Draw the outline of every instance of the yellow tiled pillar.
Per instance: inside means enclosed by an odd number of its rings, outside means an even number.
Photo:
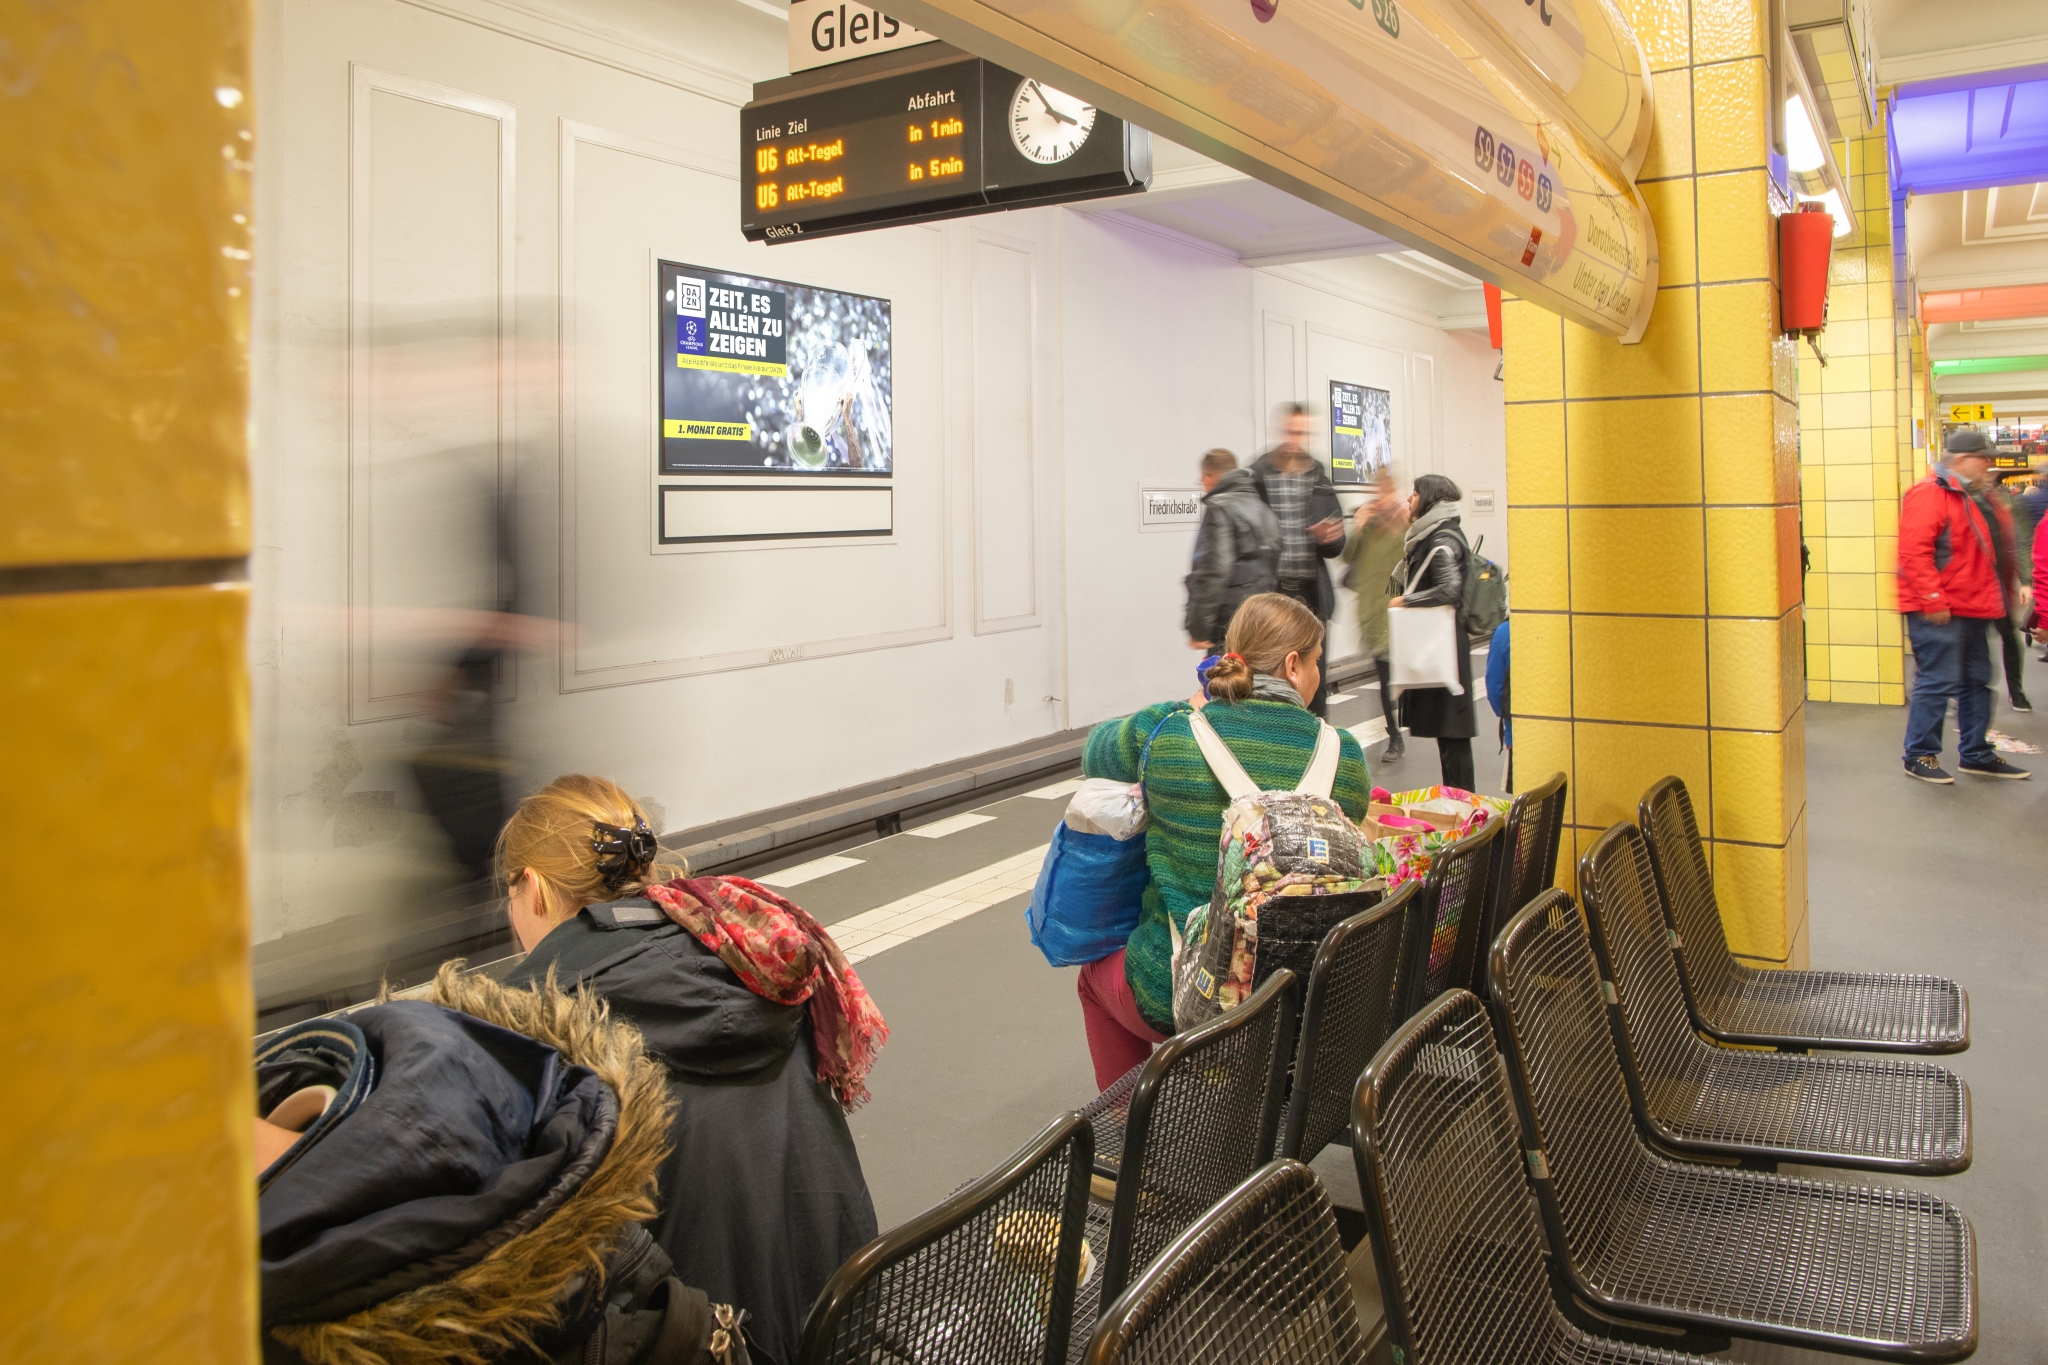
[[[1910,456],[1912,446],[1909,336],[1894,316],[1886,139],[1883,128],[1836,148],[1851,188],[1859,231],[1835,245],[1830,268],[1828,324],[1820,341],[1829,361],[1824,367],[1809,347],[1799,347],[1802,527],[1812,558],[1806,588],[1807,695],[1816,701],[1903,705],[1903,643],[1894,589],[1897,519],[1902,476],[1901,443]]]
[[[8,734],[0,813],[11,978],[0,1036],[6,1060],[0,1135],[0,1361],[242,1362],[257,1359],[245,841],[247,719],[243,563],[249,548],[246,436],[250,10],[235,0],[68,0],[0,6],[0,197],[0,641],[0,713]]]
[[[1798,425],[1792,348],[1776,332],[1775,237],[1766,199],[1764,0],[1623,0],[1655,70],[1656,133],[1640,180],[1662,248],[1659,297],[1644,341],[1627,347],[1517,300],[1505,308],[1509,519],[1515,554],[1513,591],[1516,772],[1530,782],[1561,768],[1571,781],[1570,821],[1578,850],[1615,822],[1635,820],[1637,801],[1654,781],[1673,773],[1687,781],[1706,837],[1732,947],[1757,964],[1804,964],[1806,951],[1803,712],[1797,466]]]

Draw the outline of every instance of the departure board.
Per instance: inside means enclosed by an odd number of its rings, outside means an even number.
[[[953,49],[934,45],[845,64],[830,71],[765,83],[742,112],[742,228],[747,239],[774,243],[1040,203],[1142,191],[1149,180],[1149,138],[1111,115]]]

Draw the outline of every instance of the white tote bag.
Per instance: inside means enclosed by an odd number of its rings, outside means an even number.
[[[1390,688],[1396,693],[1415,688],[1443,687],[1459,697],[1466,691],[1460,677],[1460,644],[1456,606],[1445,605],[1421,608],[1391,607],[1387,608],[1390,666]],[[1449,550],[1441,544],[1427,557],[1408,584],[1404,597],[1415,592],[1430,559]]]

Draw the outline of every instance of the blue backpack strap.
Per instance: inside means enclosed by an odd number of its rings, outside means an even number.
[[[1141,752],[1140,774],[1137,782],[1142,788],[1149,762],[1149,755],[1153,741],[1165,723],[1176,715],[1192,712],[1192,707],[1182,705],[1170,710],[1157,722],[1149,735]]]

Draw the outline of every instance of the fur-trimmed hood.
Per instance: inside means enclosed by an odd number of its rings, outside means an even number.
[[[443,968],[425,1002],[546,1045],[560,1056],[534,1068],[535,1048],[511,1058],[486,1035],[480,1053],[505,1059],[505,1075],[485,1074],[478,1088],[492,1094],[429,1095],[428,1103],[488,1106],[521,1082],[543,1097],[562,1092],[566,1116],[549,1128],[571,1132],[539,1189],[487,1229],[465,1229],[460,1246],[430,1259],[431,1275],[420,1275],[420,1262],[369,1281],[367,1305],[328,1320],[279,1322],[266,1302],[267,1334],[316,1365],[476,1365],[539,1352],[564,1321],[586,1309],[606,1274],[606,1259],[632,1226],[655,1216],[655,1175],[666,1150],[673,1108],[662,1069],[646,1056],[638,1030],[611,1020],[603,1000],[546,986],[514,991],[452,964]],[[373,1042],[393,1025],[431,1024],[418,1001],[374,1005],[349,1017]],[[339,1231],[376,1245],[376,1230],[391,1209],[362,1207]],[[516,1151],[505,1165],[476,1184],[472,1199],[483,1200],[530,1164]],[[418,1186],[395,1189],[392,1201],[434,1202],[443,1192]],[[319,1144],[325,1147],[352,1126],[345,1121]],[[386,1283],[405,1286],[388,1297],[373,1297]],[[272,1262],[266,1241],[265,1279],[270,1284]],[[277,1195],[281,1180],[265,1191],[266,1201]]]

